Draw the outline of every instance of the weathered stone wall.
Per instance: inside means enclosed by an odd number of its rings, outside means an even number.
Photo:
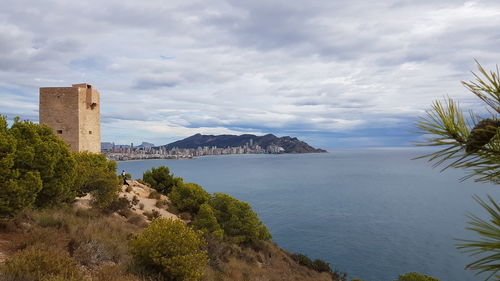
[[[100,153],[101,149],[100,128],[100,101],[99,92],[91,88],[79,88],[79,128],[80,134],[79,151],[87,151],[96,153]]]
[[[41,124],[46,124],[52,128],[55,134],[61,137],[64,141],[70,145],[71,150],[76,151],[87,151],[96,153],[100,153],[100,105],[99,92],[95,90],[89,84],[76,84],[71,87],[54,87],[40,88],[40,106],[39,111]]]
[[[53,88],[40,88],[39,120],[41,124],[45,124],[52,128],[55,134],[63,139],[70,147],[74,151],[79,151],[79,129],[78,106],[78,89],[70,87],[61,87]]]

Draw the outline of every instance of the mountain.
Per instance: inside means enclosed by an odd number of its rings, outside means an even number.
[[[326,152],[326,150],[313,148],[305,142],[301,141],[294,137],[287,136],[283,137],[277,137],[273,134],[269,134],[262,136],[258,136],[250,134],[236,135],[208,135],[196,134],[190,137],[162,146],[168,149],[176,148],[190,148],[194,149],[206,146],[211,147],[215,146],[221,148],[243,146],[252,144],[254,146],[258,145],[265,149],[271,146],[283,147],[285,153],[317,153]]]
[[[156,146],[152,143],[146,142],[142,142],[141,145],[138,145],[137,148],[150,148]]]

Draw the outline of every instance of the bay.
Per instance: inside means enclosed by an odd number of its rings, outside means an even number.
[[[163,165],[168,167],[177,176],[183,177],[185,181],[198,183],[208,191],[226,193],[249,203],[268,227],[276,243],[287,251],[304,253],[313,258],[320,258],[330,263],[333,268],[349,273],[350,278],[360,278],[370,281],[393,281],[400,274],[414,271],[436,277],[442,281],[451,280],[457,281],[484,280],[463,268],[472,259],[455,249],[456,238],[475,238],[465,229],[468,212],[484,217],[485,213],[471,197],[475,194],[485,197],[487,193],[498,199],[500,194],[495,185],[458,181],[465,173],[460,170],[448,170],[441,173],[424,160],[410,160],[425,152],[414,149],[397,148],[393,149],[350,149],[321,154],[245,155],[211,156],[185,160],[153,160],[118,162],[119,171],[124,170],[132,174],[134,178],[140,178],[145,170]]]

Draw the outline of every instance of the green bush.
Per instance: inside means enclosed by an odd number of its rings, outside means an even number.
[[[325,272],[330,273],[334,280],[346,280],[347,278],[347,274],[342,272],[332,270],[329,263],[326,262],[320,259],[311,260],[307,255],[296,253],[290,255],[293,260],[294,260],[301,265],[318,272]]]
[[[153,168],[143,173],[143,181],[159,192],[166,194],[170,193],[173,187],[181,183],[182,179],[173,176],[170,172],[168,168],[164,166],[159,166],[161,167]]]
[[[157,200],[161,199],[161,195],[160,193],[156,191],[152,191],[148,196],[149,199],[155,199]]]
[[[439,281],[439,279],[425,275],[420,274],[415,272],[411,272],[411,273],[404,274],[399,276],[399,278],[395,281]]]
[[[37,195],[42,188],[42,181],[38,172],[27,172],[23,175],[13,169],[11,175],[2,174],[3,176],[0,175],[0,217],[9,217],[14,215],[26,208],[30,206],[35,202]],[[0,162],[4,162],[3,158]]]
[[[89,193],[92,195],[92,205],[98,208],[103,209],[107,207],[114,202],[117,198],[119,190],[119,181],[117,176],[113,173],[102,171],[96,171],[93,178],[90,180],[90,184],[93,186],[93,190]]]
[[[42,281],[49,280],[70,280],[75,281],[80,280],[84,280],[81,273],[78,269],[75,262],[64,253],[49,248],[31,247],[18,253],[10,259],[5,262],[5,264],[0,267],[0,279],[5,281],[12,280]]]
[[[219,193],[215,193],[214,196],[210,199],[209,204],[213,209],[218,222],[223,230],[226,239],[234,243],[244,243],[262,240],[269,240],[271,236],[267,228],[260,220],[255,212],[253,212],[249,204],[238,200],[226,194]]]
[[[54,135],[52,131],[48,126],[36,124],[28,121],[21,121],[17,118],[9,129],[5,117],[0,115],[0,184],[0,216],[5,217],[12,216],[23,209],[32,205],[43,207],[73,200],[76,194],[72,181],[75,171],[75,162],[63,140]]]
[[[201,233],[191,229],[183,221],[169,219],[157,218],[141,233],[130,240],[130,251],[136,264],[153,272],[162,274],[167,280],[199,280],[202,276],[202,269],[208,262],[207,251],[202,249],[206,246],[206,241],[201,237]]]
[[[105,156],[101,154],[97,154],[86,152],[73,152],[72,154],[76,162],[76,170],[77,172],[74,178],[74,183],[78,196],[83,196],[89,192],[93,197],[93,205],[99,208],[106,208],[117,199],[117,195],[119,190],[119,180],[116,174],[116,170],[117,166],[115,161],[107,160]]]
[[[177,209],[181,211],[185,211],[190,212],[193,214],[197,213],[201,205],[207,202],[210,198],[210,194],[207,192],[200,186],[194,183],[183,183],[173,187],[171,192],[169,193],[169,197],[172,202]]]
[[[73,157],[76,161],[76,170],[77,172],[74,178],[74,183],[76,187],[78,192],[78,196],[83,196],[95,189],[93,185],[93,180],[96,176],[95,174],[98,172],[110,173],[115,174],[117,166],[115,161],[107,160],[105,155],[86,152],[72,152]]]
[[[291,255],[292,259],[294,260],[301,265],[307,267],[311,269],[313,269],[313,261],[307,256],[303,254],[297,253]]]
[[[224,232],[221,227],[217,221],[214,210],[212,208],[209,204],[206,203],[201,205],[195,219],[192,224],[194,228],[202,231],[206,233],[210,233],[221,240],[224,236]]]
[[[326,262],[320,259],[315,259],[312,264],[314,269],[315,270],[319,272],[332,272],[332,270],[330,267],[329,263]]]
[[[162,199],[158,200],[157,201],[155,204],[156,207],[160,209],[162,209],[168,206],[168,201],[166,200],[160,200]]]
[[[109,213],[118,212],[129,211],[131,207],[132,204],[131,203],[128,199],[124,197],[119,197],[121,198],[117,198],[103,210],[104,212]]]

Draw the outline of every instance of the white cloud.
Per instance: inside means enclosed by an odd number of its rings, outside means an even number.
[[[455,1],[315,1],[308,3],[296,1],[207,2],[201,1],[154,1],[140,2],[129,0],[34,3],[26,0],[8,0],[3,4],[0,13],[0,112],[36,117],[38,88],[44,86],[64,86],[81,82],[93,83],[102,93],[103,138],[126,142],[152,139],[156,142],[200,132],[227,133],[248,132],[290,134],[323,143],[336,134],[370,131],[371,136],[356,136],[359,140],[386,134],[386,130],[410,130],[415,116],[421,114],[433,100],[447,95],[460,99],[467,108],[478,104],[458,81],[470,78],[469,70],[474,68],[474,57],[491,69],[500,57],[500,4],[496,1],[459,2]],[[327,134],[312,136],[311,132]]]

